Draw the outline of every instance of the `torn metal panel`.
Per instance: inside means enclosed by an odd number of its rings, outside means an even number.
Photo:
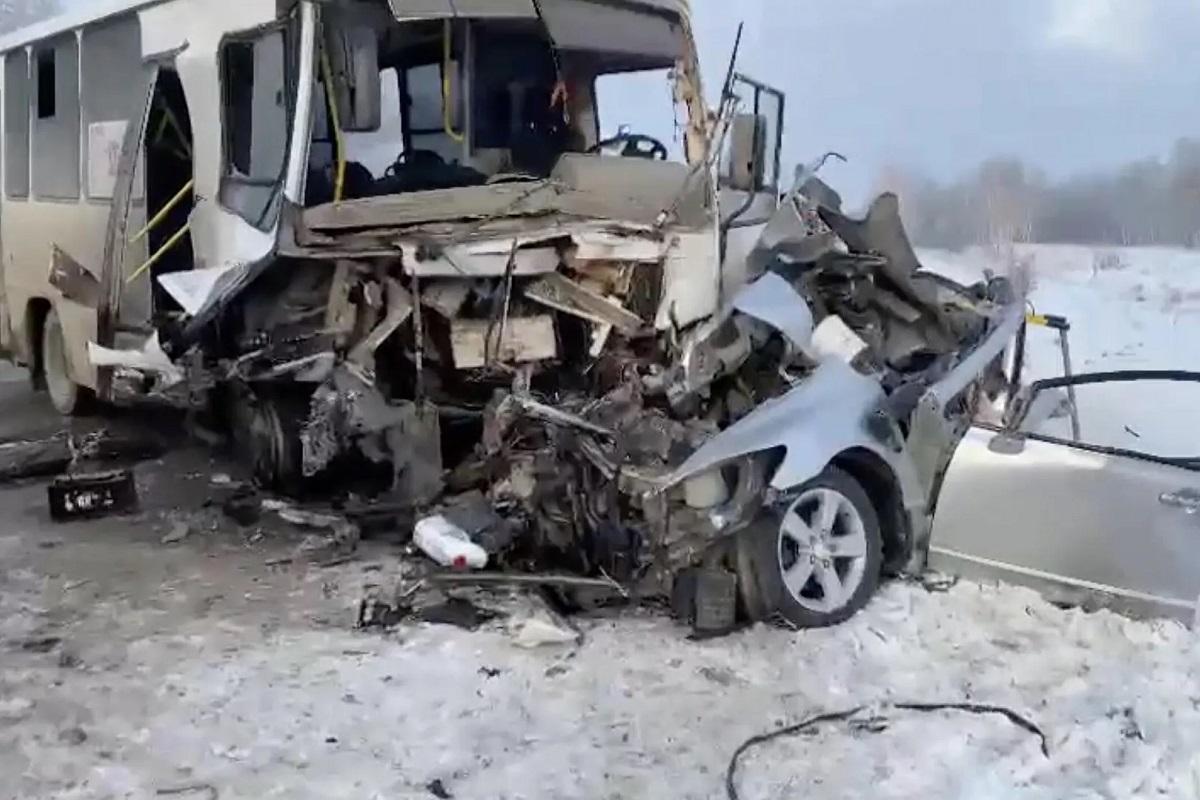
[[[101,296],[100,280],[57,245],[53,245],[52,249],[49,283],[60,291],[66,299],[90,308],[98,308]]]
[[[448,279],[446,280],[435,280],[421,286],[422,292],[421,301],[423,305],[435,311],[448,320],[453,320],[458,316],[474,288],[473,282],[469,281]]]
[[[599,231],[582,231],[572,234],[571,240],[574,245],[569,255],[574,265],[587,269],[587,262],[606,261],[656,263],[662,260],[665,254],[664,243],[653,238],[601,230]]]
[[[721,274],[716,238],[718,233],[712,232],[683,232],[674,234],[664,263],[662,296],[655,320],[655,327],[661,331],[684,328],[709,317],[717,312],[720,306]]]
[[[913,279],[921,266],[902,223],[898,197],[887,192],[875,200],[864,219],[854,220],[828,208],[820,208],[821,217],[847,245],[851,252],[877,254],[885,258],[880,271],[905,299],[918,305],[933,323],[926,334],[936,348],[945,351],[951,351],[956,345],[949,322],[938,303],[936,290]]]
[[[851,365],[868,348],[868,344],[837,315],[831,315],[823,320],[813,333],[809,349],[810,353],[817,359],[836,359]]]
[[[553,273],[526,287],[524,293],[526,297],[548,307],[591,321],[600,325],[611,326],[626,335],[637,335],[645,326],[640,317],[628,311],[613,301],[588,289],[558,273]]]
[[[461,369],[475,369],[484,367],[493,362],[510,363],[528,363],[553,359],[559,355],[553,320],[550,316],[540,315],[529,317],[511,317],[502,326],[501,321],[455,319],[451,326],[451,343],[455,368]]]
[[[371,361],[377,349],[413,314],[414,306],[412,296],[397,280],[388,278],[386,282],[387,313],[383,321],[378,324],[364,340],[355,346],[347,357],[349,361],[364,369],[371,369]]]
[[[552,213],[561,208],[556,185],[549,181],[542,181],[534,184],[505,184],[424,191],[331,203],[304,210],[302,217],[304,228],[316,231],[360,230],[375,227],[393,227],[440,222],[466,222],[513,216],[534,216]]]
[[[197,315],[216,290],[222,279],[231,272],[231,268],[225,267],[212,268],[180,271],[159,275],[156,279],[161,287],[190,315]]]
[[[719,378],[734,373],[750,358],[753,347],[751,327],[754,323],[745,317],[735,317],[725,314],[697,327],[685,337],[680,346],[681,356],[669,375],[665,390],[673,408],[681,412],[694,411],[697,397]]]
[[[402,255],[406,274],[427,278],[464,278],[497,277],[508,274],[510,262],[512,274],[519,276],[541,275],[554,272],[559,268],[560,257],[556,249],[548,247],[519,249],[513,255],[511,242],[495,244],[502,246],[487,247],[464,245],[456,245],[441,249],[401,241],[396,244]]]
[[[784,335],[796,350],[804,350],[813,334],[813,316],[809,305],[785,279],[775,273],[768,273],[739,290],[732,303],[734,309],[770,325]]]
[[[914,470],[906,454],[896,452],[890,443],[879,440],[868,424],[869,419],[881,409],[885,396],[878,382],[856,372],[846,364],[836,361],[826,361],[806,380],[783,396],[765,402],[749,415],[725,430],[695,452],[669,479],[674,484],[740,457],[782,448],[787,452],[771,483],[772,488],[786,490],[800,485],[816,476],[837,455],[851,449],[862,448],[875,453],[892,466],[899,479],[908,476],[911,488],[917,488]]]
[[[944,409],[950,401],[962,394],[985,370],[986,366],[1000,356],[1015,337],[1024,320],[1024,302],[1015,302],[1003,310],[994,321],[995,325],[985,341],[981,343],[948,374],[931,387],[928,397],[931,403],[940,409]]]
[[[701,226],[708,217],[707,189],[703,181],[689,180],[692,173],[686,165],[641,159],[611,159],[566,152],[560,158],[551,177],[546,180],[429,190],[351,200],[317,206],[303,211],[301,225],[306,229],[320,233],[385,228],[402,228],[443,223],[470,223],[517,218],[534,218],[589,221],[604,220],[654,226],[665,209],[671,207],[681,193],[685,194],[680,223],[686,226]]]
[[[167,388],[184,380],[185,375],[182,369],[171,361],[160,345],[157,331],[149,336],[143,348],[139,350],[115,350],[103,347],[93,342],[88,343],[89,360],[95,367],[112,367],[159,375]]]

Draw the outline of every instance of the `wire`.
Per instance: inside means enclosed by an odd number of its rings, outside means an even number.
[[[847,710],[822,714],[794,725],[752,737],[739,746],[732,756],[727,769],[725,783],[728,800],[740,800],[736,784],[736,774],[741,757],[751,749],[780,738],[796,736],[826,723],[850,720],[865,710],[865,705]],[[996,715],[1005,717],[1013,724],[1039,738],[1042,755],[1049,758],[1049,747],[1046,735],[1036,724],[1014,711],[1005,707],[970,703],[897,703],[888,706],[892,709],[920,713],[932,713],[944,711],[956,711],[980,715]],[[873,719],[860,729],[873,733],[880,733],[887,729],[886,720]]]

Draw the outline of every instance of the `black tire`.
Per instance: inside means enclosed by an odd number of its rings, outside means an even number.
[[[38,345],[45,386],[55,409],[64,416],[80,416],[90,412],[94,404],[94,394],[88,389],[77,384],[70,378],[67,362],[67,348],[61,322],[55,309],[50,309],[43,322],[41,340]]]
[[[792,625],[803,628],[829,627],[846,621],[866,605],[878,589],[883,563],[883,536],[877,512],[866,491],[853,477],[834,467],[829,467],[816,478],[792,492],[776,507],[762,510],[757,520],[742,533],[738,548],[739,577],[744,608],[752,619],[770,619],[777,615]],[[835,556],[829,559],[838,572],[847,567],[844,578],[853,575],[856,579],[855,589],[845,598],[839,598],[833,608],[819,608],[825,601],[816,570],[805,584],[798,599],[785,581],[785,564],[795,565],[794,541],[783,533],[784,516],[806,497],[826,489],[845,499],[857,515],[865,543],[862,556],[854,558]],[[847,507],[843,506],[832,528],[850,527]],[[835,534],[834,541],[850,541]]]
[[[299,400],[283,392],[239,386],[232,391],[230,418],[235,455],[251,469],[256,481],[265,489],[287,493],[302,491],[306,483],[303,477],[300,434],[306,408]]]

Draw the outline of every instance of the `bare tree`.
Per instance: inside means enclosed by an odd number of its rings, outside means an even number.
[[[1110,172],[1076,177],[1053,183],[1015,159],[991,159],[962,180],[943,185],[890,166],[879,176],[887,188],[901,190],[905,199],[906,221],[914,241],[926,246],[956,248],[968,245],[1002,246],[1022,242],[1053,242],[1125,246],[1179,246],[1200,249],[1200,139],[1179,139],[1166,159],[1148,158],[1119,166]]]
[[[987,244],[999,246],[1031,241],[1033,237],[1033,222],[1037,190],[1030,182],[1024,165],[1016,159],[992,159],[980,167],[976,181],[981,196],[980,203],[985,215],[983,221],[986,228]]]

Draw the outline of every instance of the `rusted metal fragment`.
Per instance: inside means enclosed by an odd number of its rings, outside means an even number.
[[[90,308],[98,308],[101,295],[101,288],[99,279],[57,245],[52,245],[49,283],[59,290],[66,299]]]
[[[60,476],[47,489],[51,518],[58,522],[129,512],[136,509],[138,500],[136,486],[132,472],[124,470],[110,472]]]
[[[451,327],[451,343],[455,367],[459,369],[475,369],[484,367],[494,360],[503,363],[528,363],[552,359],[558,356],[557,339],[552,318],[544,315],[529,317],[510,318],[505,325],[488,320],[455,320]]]
[[[627,335],[636,335],[645,327],[641,318],[605,297],[596,293],[558,273],[554,273],[538,280],[524,290],[525,297],[554,309],[583,318],[600,325],[609,325]]]

